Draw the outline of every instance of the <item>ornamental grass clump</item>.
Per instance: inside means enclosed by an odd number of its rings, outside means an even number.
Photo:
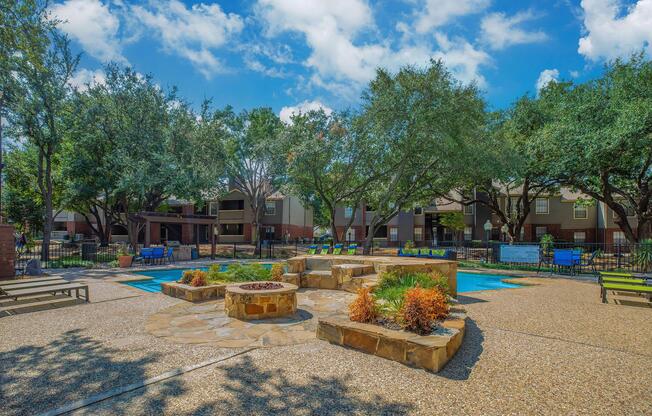
[[[375,299],[371,293],[371,289],[367,288],[360,288],[357,293],[357,297],[355,299],[349,306],[349,318],[353,321],[364,323],[371,323],[377,320],[379,313],[379,309]]]
[[[449,308],[446,295],[440,290],[436,288],[431,289],[427,289],[419,287],[415,287],[406,291],[401,312],[402,324],[405,329],[423,335],[431,333],[437,320],[445,318],[449,312]]]
[[[282,263],[276,263],[272,265],[271,272],[271,279],[272,281],[276,281],[278,282],[282,280],[282,277],[284,273],[284,264]]]

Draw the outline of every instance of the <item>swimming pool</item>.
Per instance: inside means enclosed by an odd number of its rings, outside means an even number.
[[[488,290],[494,290],[520,287],[520,285],[502,282],[502,279],[510,278],[510,276],[502,275],[479,274],[473,273],[457,272],[457,288],[459,293]],[[154,293],[161,292],[160,283],[176,281],[180,280],[184,270],[193,269],[208,270],[208,267],[201,267],[197,268],[175,269],[142,271],[132,273],[149,278],[148,279],[131,281],[123,283],[141,290]],[[221,264],[220,270],[223,271],[227,268],[228,264]],[[272,264],[263,264],[263,267],[271,269]]]
[[[151,293],[161,292],[161,283],[177,281],[181,279],[182,275],[185,270],[195,270],[197,269],[207,271],[209,267],[188,267],[190,268],[178,269],[152,270],[149,271],[133,272],[133,274],[149,278],[145,280],[138,280],[123,282],[125,284]],[[229,264],[220,264],[220,270],[225,271]],[[272,264],[263,264],[261,265],[267,269],[271,269]]]
[[[495,290],[509,288],[515,288],[520,287],[520,285],[502,282],[502,279],[512,278],[511,276],[501,275],[481,274],[473,273],[457,272],[457,289],[458,293],[488,290]]]

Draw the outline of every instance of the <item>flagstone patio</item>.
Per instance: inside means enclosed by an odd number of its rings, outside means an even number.
[[[223,299],[199,304],[181,303],[165,309],[149,317],[146,326],[146,331],[154,336],[161,337],[171,342],[189,344],[206,344],[229,348],[248,347],[256,346],[260,347],[299,344],[314,340],[318,318],[336,315],[345,312],[354,295],[343,291],[316,289],[301,289],[297,294],[298,312],[291,317],[246,321],[227,316]]]

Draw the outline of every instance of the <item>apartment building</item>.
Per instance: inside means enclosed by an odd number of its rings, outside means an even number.
[[[184,200],[172,198],[164,202],[157,211],[138,213],[144,225],[138,240],[145,245],[158,244],[164,241],[178,241],[183,244],[210,243],[214,234],[217,243],[249,243],[253,241],[253,213],[245,196],[238,191],[233,190],[219,200],[207,201],[200,207]],[[267,199],[261,221],[261,237],[265,240],[282,240],[311,239],[313,235],[313,214],[311,208],[304,208],[298,198],[277,192]],[[53,237],[62,239],[66,237],[85,238],[93,238],[91,228],[81,214],[72,212],[61,212],[55,219]],[[127,241],[127,230],[121,225],[112,227],[112,241]]]
[[[459,240],[506,240],[507,236],[502,232],[500,220],[485,205],[478,203],[467,206],[442,200],[437,200],[429,206],[417,208],[399,214],[376,232],[375,240],[390,245],[410,240],[418,244],[436,244],[440,242]],[[614,222],[614,212],[603,203],[598,202],[585,195],[562,189],[558,192],[536,198],[532,203],[531,210],[521,232],[521,241],[537,241],[545,234],[551,234],[557,241],[606,243],[610,244],[626,242],[624,234]],[[360,241],[366,238],[369,224],[374,214],[373,208],[362,204],[355,212],[355,217],[345,239],[351,241]],[[445,213],[458,212],[463,214],[464,228],[463,232],[455,232],[442,225],[442,219]],[[355,211],[350,207],[340,207],[336,213],[336,229],[341,233]],[[518,200],[518,193],[506,194],[501,199],[501,203],[504,207],[510,197],[514,206]],[[490,233],[484,230],[487,220],[492,226]],[[629,223],[635,228],[636,222],[632,212]]]

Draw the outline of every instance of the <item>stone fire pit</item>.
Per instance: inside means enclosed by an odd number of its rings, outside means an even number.
[[[243,320],[251,320],[284,317],[296,314],[297,306],[296,292],[298,288],[296,285],[282,282],[263,282],[241,283],[227,286],[225,290],[225,310],[228,316]]]

